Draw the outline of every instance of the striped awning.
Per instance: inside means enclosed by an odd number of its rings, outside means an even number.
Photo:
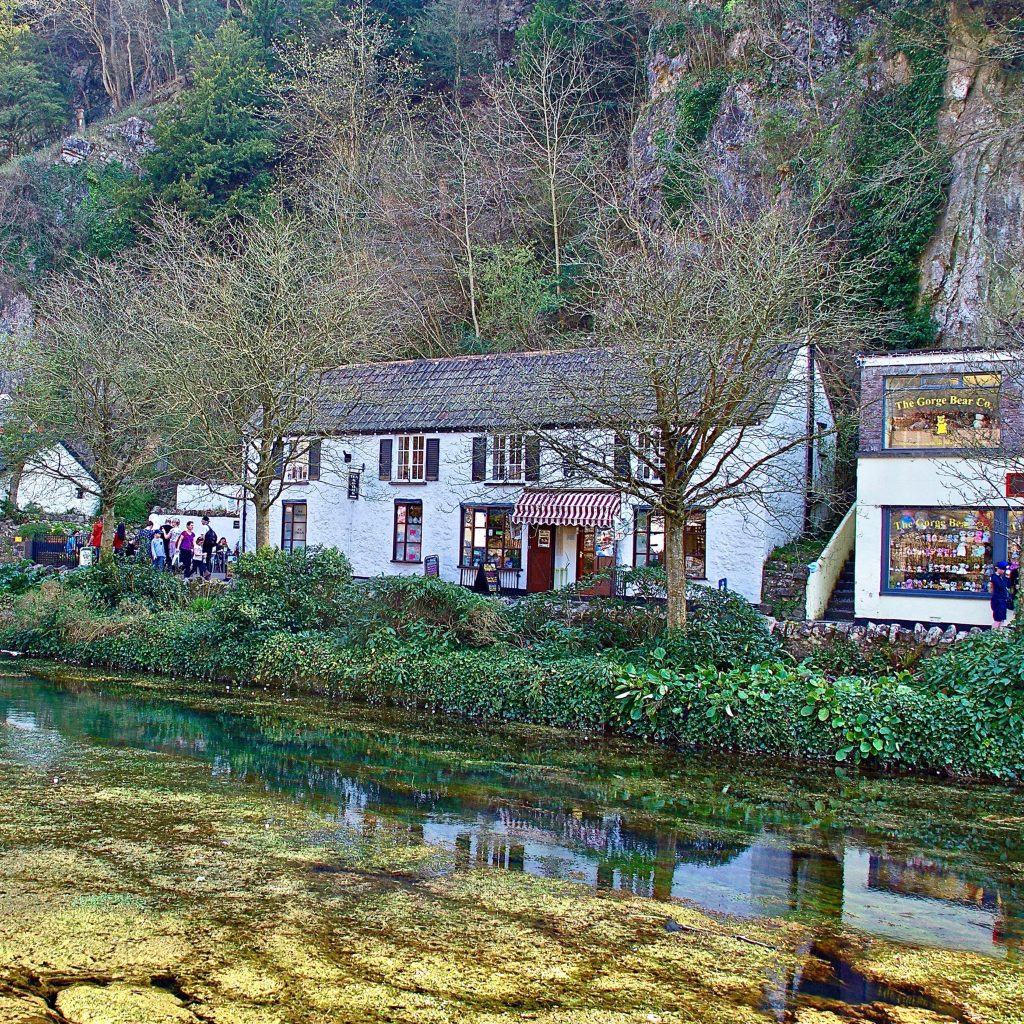
[[[524,493],[517,501],[513,515],[513,522],[518,524],[611,527],[620,512],[621,498],[618,492],[596,491],[537,491]]]

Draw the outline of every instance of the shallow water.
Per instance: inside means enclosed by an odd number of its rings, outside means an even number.
[[[258,691],[200,690],[177,684],[145,682],[145,692],[122,681],[58,684],[31,677],[0,677],[0,757],[42,768],[59,761],[69,746],[116,746],[204,762],[219,786],[261,788],[291,802],[307,803],[340,827],[415,838],[446,849],[457,866],[562,878],[664,900],[673,897],[742,917],[788,917],[825,928],[850,928],[894,941],[1017,959],[1024,944],[1024,794],[1006,787],[950,785],[913,778],[838,781],[828,772],[774,765],[753,758],[713,760],[540,729],[454,725],[435,718],[341,706],[316,698],[288,699]]]

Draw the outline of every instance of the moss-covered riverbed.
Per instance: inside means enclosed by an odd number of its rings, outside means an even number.
[[[1024,1020],[1024,966],[1010,958],[893,943],[798,918],[710,916],[679,900],[597,892],[586,884],[507,871],[472,871],[454,849],[424,842],[422,828],[365,817],[355,824],[324,800],[308,799],[255,773],[226,781],[213,762],[186,748],[200,742],[178,723],[179,754],[126,741],[92,742],[10,711],[0,734],[0,1021],[21,1023],[156,1024],[187,1022],[497,1022],[734,1022],[782,1020],[829,1024],[845,1020],[922,1024],[953,1020],[1012,1024]],[[296,730],[314,728],[309,707],[294,719]],[[845,973],[847,984],[835,992],[830,969]],[[526,773],[541,771],[536,758],[524,755]],[[270,714],[274,701],[265,698],[258,713]]]

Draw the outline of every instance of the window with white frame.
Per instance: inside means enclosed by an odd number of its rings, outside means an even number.
[[[397,480],[402,481],[409,481],[416,482],[425,480],[426,458],[426,438],[422,435],[400,436],[398,440],[398,451]]]
[[[283,479],[289,483],[305,483],[309,481],[309,446],[305,443],[295,443],[291,451],[287,464],[284,468]]]
[[[637,436],[636,450],[637,478],[643,481],[654,482],[662,482],[664,474],[664,446],[659,434],[651,433],[644,433]]]
[[[491,479],[495,481],[521,481],[525,479],[526,463],[526,439],[524,435],[496,435],[492,440],[491,465]]]

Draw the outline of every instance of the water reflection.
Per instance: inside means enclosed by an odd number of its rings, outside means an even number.
[[[312,804],[338,822],[363,830],[398,830],[449,850],[461,867],[518,871],[664,899],[683,898],[712,910],[748,916],[792,916],[823,925],[842,924],[893,939],[1003,955],[1024,949],[1024,910],[1015,882],[1022,858],[1019,834],[997,849],[976,828],[980,813],[999,807],[1007,791],[974,789],[959,818],[948,816],[939,827],[930,813],[907,814],[899,835],[892,831],[893,810],[866,785],[864,804],[885,827],[848,826],[849,795],[827,806],[819,799],[783,801],[751,784],[749,766],[670,759],[672,785],[652,769],[621,758],[597,755],[584,769],[554,770],[571,756],[556,748],[526,750],[495,734],[430,724],[427,732],[414,721],[362,712],[358,724],[328,712],[327,704],[238,713],[245,704],[225,699],[226,710],[212,712],[164,702],[145,702],[70,690],[38,681],[0,678],[0,755],[49,769],[73,742],[109,744],[173,754],[203,761],[223,784],[251,784]],[[733,794],[741,779],[752,785],[743,797]],[[926,785],[902,779],[902,792]],[[786,780],[790,795],[800,792],[797,780]]]

